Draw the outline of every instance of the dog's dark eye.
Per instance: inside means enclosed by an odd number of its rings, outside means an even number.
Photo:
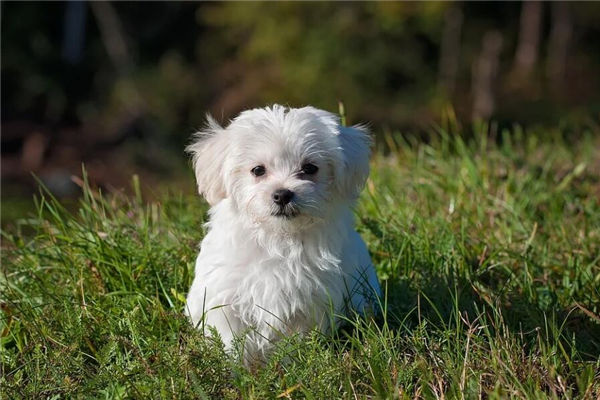
[[[302,173],[309,175],[313,175],[318,172],[318,167],[315,165],[311,163],[307,163],[303,165],[302,166]]]
[[[264,175],[266,171],[265,167],[261,165],[254,167],[251,171],[252,174],[257,177]]]

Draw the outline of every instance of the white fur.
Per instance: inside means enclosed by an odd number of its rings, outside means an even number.
[[[338,320],[353,310],[362,312],[374,306],[380,289],[366,246],[354,229],[351,209],[367,178],[370,138],[363,127],[342,128],[336,115],[310,107],[296,109],[275,105],[269,108],[255,109],[243,112],[224,129],[209,117],[206,129],[196,135],[196,141],[187,148],[192,155],[199,191],[211,205],[208,232],[202,242],[195,269],[195,277],[187,298],[186,314],[200,330],[210,326],[216,328],[227,348],[231,348],[234,338],[245,335],[244,348],[246,360],[266,357],[274,342],[283,335],[308,331],[315,328],[327,333]],[[272,200],[272,192],[281,188],[293,191],[294,197],[288,208],[295,216],[288,218],[273,215],[279,208]],[[300,174],[302,165],[307,162],[315,164],[319,169],[315,175]],[[267,172],[261,177],[253,176],[251,169],[262,164]]]

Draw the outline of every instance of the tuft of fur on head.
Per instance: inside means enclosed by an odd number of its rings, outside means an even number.
[[[281,228],[285,230],[291,226],[296,230],[304,226],[310,226],[356,199],[368,176],[370,138],[364,126],[342,127],[337,115],[310,107],[295,109],[275,105],[271,107],[245,111],[223,128],[209,115],[206,127],[194,135],[194,142],[186,149],[191,154],[199,192],[212,207],[225,198],[231,199],[236,210],[248,223]],[[272,196],[277,189],[290,190],[294,195],[293,200],[282,208],[273,203]],[[302,174],[302,166],[309,163],[315,165],[319,170],[313,175]],[[253,176],[252,169],[258,166],[265,168],[264,176]]]

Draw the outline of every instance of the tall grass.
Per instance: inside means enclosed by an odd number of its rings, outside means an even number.
[[[493,140],[483,133],[468,141],[440,131],[426,143],[386,134],[387,150],[377,152],[372,161],[372,173],[356,213],[358,230],[366,240],[385,290],[381,316],[375,320],[352,319],[347,327],[328,337],[315,332],[307,337],[291,337],[281,344],[267,365],[253,370],[244,369],[236,356],[224,354],[221,343],[193,330],[182,315],[185,294],[193,276],[193,263],[203,231],[206,208],[198,197],[166,194],[160,202],[144,203],[136,179],[134,196],[104,196],[83,181],[83,194],[76,214],[67,211],[49,193],[42,191],[36,202],[37,212],[3,234],[1,287],[0,398],[311,398],[598,398],[600,390],[600,139],[587,134],[570,144],[559,131],[525,135],[518,128]]]

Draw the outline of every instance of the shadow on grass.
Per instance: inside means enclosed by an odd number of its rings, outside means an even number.
[[[513,292],[505,293],[493,299],[475,289],[472,282],[464,278],[450,278],[446,276],[431,275],[423,278],[419,283],[420,289],[415,289],[408,280],[386,281],[388,300],[388,325],[393,329],[398,329],[403,326],[414,329],[424,320],[447,329],[455,328],[462,314],[464,319],[472,321],[484,312],[488,321],[494,321],[499,315],[503,324],[513,335],[521,337],[524,345],[532,348],[541,337],[549,346],[558,342],[571,354],[575,351],[583,361],[597,361],[600,357],[600,323],[594,320],[581,309],[575,306],[569,309],[557,306],[549,307],[545,310],[528,299],[525,295]],[[492,333],[499,327],[490,326]]]

